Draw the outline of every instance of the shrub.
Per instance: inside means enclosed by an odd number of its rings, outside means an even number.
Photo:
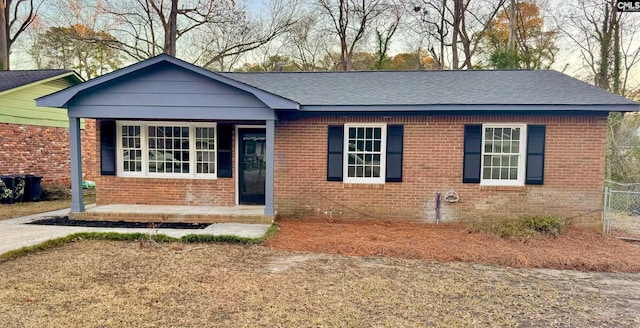
[[[62,200],[66,200],[71,198],[71,192],[69,188],[65,186],[57,184],[53,184],[49,185],[43,185],[41,191],[41,200],[46,201]]]
[[[471,229],[471,230],[488,232],[496,234],[502,238],[515,239],[532,238],[541,236],[555,237],[564,231],[567,225],[566,220],[553,216],[526,216],[524,217],[507,219],[495,221],[491,223],[484,223]]]

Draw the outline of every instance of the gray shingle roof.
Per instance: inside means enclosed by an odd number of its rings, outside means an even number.
[[[486,71],[479,70],[433,71],[377,71],[355,72],[287,72],[253,73],[214,73],[165,54],[157,56],[75,86],[38,99],[37,106],[64,107],[80,93],[105,83],[126,78],[132,73],[158,65],[174,65],[252,94],[272,109],[310,111],[421,111],[425,112],[438,111],[548,111],[623,112],[638,111],[640,104],[588,84],[555,71],[521,70]]]
[[[357,105],[361,106],[384,105],[580,105],[639,105],[632,101],[588,84],[558,72],[549,70],[506,70],[502,71],[464,70],[455,71],[389,71],[343,72],[284,72],[262,73],[220,73],[236,80],[297,102],[304,106],[314,105],[323,106]]]
[[[4,71],[0,71],[0,92],[15,88],[17,87],[53,77],[66,73],[71,72],[70,70],[58,69],[48,69],[44,70],[24,70]]]

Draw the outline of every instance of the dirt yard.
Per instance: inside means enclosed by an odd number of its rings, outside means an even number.
[[[640,275],[628,273],[607,273],[510,268],[455,262],[447,263],[369,256],[358,257],[277,251],[262,246],[165,244],[161,247],[150,242],[79,241],[59,248],[37,253],[0,264],[0,321],[3,327],[317,327],[325,326],[342,327],[364,326],[391,327],[441,326],[446,327],[504,326],[549,327],[640,327]],[[284,237],[292,226],[282,225]],[[356,235],[354,245],[362,244]]]

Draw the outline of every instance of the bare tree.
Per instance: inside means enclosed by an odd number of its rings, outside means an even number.
[[[330,41],[328,36],[324,32],[317,16],[313,11],[303,14],[287,34],[285,43],[287,52],[298,66],[301,71],[306,71],[323,70],[321,60],[330,53]]]
[[[473,69],[473,57],[479,49],[480,42],[495,16],[503,7],[507,0],[444,0],[437,2],[426,0],[415,0],[412,4],[415,18],[417,18],[417,23],[425,25],[427,31],[431,31],[436,37],[434,41],[439,44],[441,50],[437,53],[433,46],[428,47],[440,63],[444,62],[445,47],[450,50],[450,65],[452,69]]]
[[[232,11],[226,12],[229,19],[225,22],[217,21],[204,24],[200,27],[190,47],[199,53],[194,61],[206,68],[222,70],[230,69],[240,58],[244,54],[260,47],[272,41],[290,31],[297,21],[298,9],[299,4],[297,0],[271,0],[268,4],[268,9],[259,17],[252,17],[245,8],[238,6]]]
[[[389,61],[388,54],[392,37],[395,35],[405,12],[405,8],[401,5],[392,2],[387,5],[387,9],[382,13],[374,23],[377,44],[376,55],[376,63],[375,65],[376,69],[383,69],[385,62]]]
[[[35,20],[37,12],[43,1],[25,0],[0,0],[0,69],[6,70],[10,70],[10,58],[11,48],[16,40],[30,25]]]
[[[584,68],[588,69],[590,78],[594,84],[608,90],[624,95],[628,94],[631,90],[628,85],[631,72],[640,62],[640,48],[635,37],[640,30],[640,22],[632,15],[623,15],[617,11],[616,0],[598,1],[592,0],[580,2],[578,6],[563,7],[559,12],[566,13],[561,16],[554,16],[556,24],[566,39],[579,50],[579,54]]]
[[[331,30],[338,36],[340,44],[340,57],[338,70],[351,70],[351,63],[355,48],[364,37],[370,24],[388,8],[388,4],[383,0],[317,0],[317,4],[323,14],[329,18],[332,26]]]
[[[113,33],[118,38],[114,43],[134,59],[143,60],[163,52],[176,57],[178,39],[200,26],[214,22],[226,22],[233,18],[228,16],[229,11],[232,11],[235,4],[232,0],[134,0],[108,0],[104,12],[112,21],[114,28]]]
[[[418,0],[417,2],[409,2],[407,11],[411,14],[408,23],[409,27],[407,31],[415,37],[410,44],[414,45],[411,50],[417,53],[422,53],[423,48],[428,51],[436,66],[440,69],[444,69],[447,65],[445,62],[447,56],[447,41],[450,34],[450,25],[446,19],[447,9],[447,0],[431,1]]]
[[[473,69],[472,58],[477,50],[482,37],[490,26],[492,21],[504,4],[506,0],[499,0],[482,2],[469,0],[465,1],[461,0],[454,0],[455,5],[453,13],[454,17],[458,16],[457,25],[454,18],[453,35],[458,34],[464,55],[464,62],[459,66],[454,64],[454,68],[464,68]],[[453,42],[453,49],[457,48],[456,42]],[[457,61],[457,56],[454,55],[453,62]]]

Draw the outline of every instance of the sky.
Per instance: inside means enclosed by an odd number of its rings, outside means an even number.
[[[561,48],[551,69],[565,72],[570,75],[583,78],[588,72],[584,71],[579,52],[576,46],[562,39],[557,43]],[[17,44],[12,50],[12,69],[31,69],[35,68],[31,60],[24,52],[24,48]],[[255,15],[259,15],[266,10],[266,5],[269,0],[239,0],[244,2],[251,13]],[[408,41],[402,39],[401,36],[397,36],[392,42],[390,53],[391,55],[408,50]],[[570,5],[571,2],[562,2],[559,0],[537,0],[541,6],[549,8],[550,11],[557,10],[562,10],[563,6]],[[41,10],[41,16],[52,16],[52,7],[45,6],[52,3],[56,0],[45,0],[45,5]],[[633,84],[640,84],[640,74],[633,74]],[[625,14],[637,16],[636,20],[640,20],[640,13],[627,13]],[[545,17],[545,21],[549,21],[551,17]],[[542,15],[550,15],[548,11]],[[634,76],[638,76],[637,80]],[[548,3],[546,6],[544,2]]]

